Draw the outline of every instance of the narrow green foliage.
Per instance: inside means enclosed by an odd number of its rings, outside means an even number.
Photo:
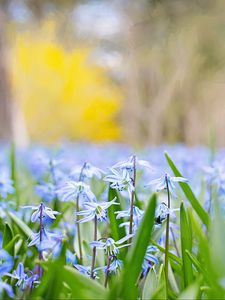
[[[119,205],[113,205],[108,208],[108,213],[110,228],[112,238],[116,241],[122,238],[126,235],[124,227],[120,227],[120,224],[123,223],[123,218],[117,219],[116,218],[115,212],[121,210],[122,210],[120,203]],[[109,187],[108,194],[108,201],[112,201],[115,197],[118,199],[118,194],[116,190]]]
[[[187,254],[186,251],[187,249],[191,254],[192,250],[192,236],[187,214],[183,203],[181,203],[180,210],[180,222],[181,242],[181,246],[182,256],[183,266],[184,286],[187,287],[193,280],[193,276],[192,263]]]
[[[16,161],[16,154],[15,147],[14,143],[11,144],[10,153],[10,157],[11,173],[11,178],[13,182],[14,190],[15,188],[15,192],[16,206],[18,210],[20,202],[19,196],[19,193],[17,183],[17,178]]]
[[[12,212],[8,212],[9,217],[10,217],[14,224],[16,224],[16,225],[27,237],[31,237],[33,233],[31,229],[20,219],[14,214]]]
[[[192,190],[189,185],[185,182],[179,182],[179,184],[181,187],[183,191],[186,196],[188,201],[189,201],[199,217],[206,226],[209,227],[209,216],[202,206],[201,205],[195,196]],[[170,157],[166,151],[165,154],[167,161],[173,172],[175,176],[179,177],[183,177]]]
[[[148,206],[144,215],[141,223],[137,233],[133,240],[132,246],[130,249],[126,259],[125,264],[124,270],[121,276],[120,287],[116,287],[117,291],[116,292],[119,297],[123,299],[133,299],[137,298],[137,292],[138,294],[137,286],[137,282],[140,275],[143,261],[148,246],[150,241],[152,230],[154,224],[154,220],[156,204],[156,196],[154,193],[148,204]]]

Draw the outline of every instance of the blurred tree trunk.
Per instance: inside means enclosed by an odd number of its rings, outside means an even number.
[[[5,27],[5,16],[3,11],[0,6],[0,138],[6,140],[10,139],[11,140],[13,135],[12,120],[12,104],[10,92],[10,85],[7,72],[5,53],[5,31],[4,33]]]
[[[27,135],[26,129],[22,114],[19,108],[13,100],[11,89],[11,85],[8,70],[6,50],[7,48],[6,31],[5,33],[6,25],[6,17],[2,6],[0,4],[0,140],[13,141],[17,144],[22,145],[26,145],[28,140]]]

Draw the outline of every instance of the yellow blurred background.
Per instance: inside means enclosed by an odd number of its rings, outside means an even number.
[[[221,0],[177,1],[179,0],[141,1],[76,1],[6,0],[0,3],[0,22],[5,25],[0,31],[0,69],[4,70],[0,84],[1,125],[0,135],[4,138],[11,135],[19,141],[57,142],[63,139],[69,140],[98,142],[105,141],[117,141],[141,145],[150,144],[184,142],[191,145],[203,143],[207,144],[212,137],[216,138],[217,145],[225,145],[224,129],[225,125],[225,1]],[[12,130],[8,130],[12,122]]]

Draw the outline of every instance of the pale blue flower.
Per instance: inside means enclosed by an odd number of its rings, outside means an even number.
[[[0,249],[0,276],[2,276],[7,272],[8,272],[12,269],[13,265],[13,260],[12,256],[8,254],[8,252],[3,249]]]
[[[56,219],[55,215],[61,214],[57,211],[55,211],[41,203],[40,205],[36,206],[24,206],[21,208],[29,208],[33,210],[35,210],[31,217],[31,221],[34,222],[36,222],[39,218],[40,220],[41,210],[42,212],[42,218],[46,218],[46,217],[54,220],[55,219]]]
[[[139,225],[141,221],[144,214],[144,211],[135,206],[133,206],[133,233],[135,233],[138,228]],[[121,211],[117,211],[115,212],[116,216],[117,219],[124,218],[130,218],[130,214],[131,210],[130,208],[127,210]],[[129,226],[130,223],[129,222],[125,222],[119,225],[122,227],[123,226]]]
[[[132,193],[135,189],[133,184],[133,180],[130,176],[129,171],[128,173],[127,169],[123,169],[120,171],[118,171],[112,168],[110,168],[110,170],[113,174],[105,176],[104,179],[104,181],[110,182],[110,187],[119,191],[126,189],[128,190],[130,198]]]
[[[57,198],[57,194],[56,191],[57,189],[55,185],[50,182],[42,182],[35,186],[35,188],[36,194],[42,199],[46,201],[46,202],[50,202],[56,198]]]
[[[106,202],[98,202],[100,203],[92,202],[87,202],[83,203],[83,208],[84,206],[85,210],[77,212],[76,214],[80,216],[84,216],[84,218],[77,221],[79,223],[87,222],[95,218],[95,215],[99,221],[106,221],[107,219],[107,209],[112,205],[116,205],[120,204],[116,202],[116,198],[115,197],[112,201]]]
[[[175,191],[176,187],[174,183],[179,182],[188,182],[188,180],[186,178],[182,177],[172,177],[168,174],[166,172],[165,176],[151,181],[145,186],[153,185],[156,187],[156,191],[158,192],[162,190],[167,190],[167,181],[168,183],[169,192],[175,197],[176,197],[176,195]]]
[[[35,245],[37,246],[40,251],[49,250],[47,249],[52,249],[58,245],[61,241],[62,239],[62,235],[58,233],[50,232],[43,228],[42,231],[42,240],[40,243],[40,230],[38,233],[34,233],[31,241],[28,245],[29,247]]]
[[[92,163],[87,162],[82,166],[78,166],[74,168],[70,175],[71,178],[73,178],[77,176],[81,176],[80,175],[82,169],[82,176],[81,180],[82,182],[85,178],[89,178],[89,179],[95,176],[96,177],[99,179],[105,174],[105,172],[99,168],[96,167],[91,164]]]
[[[136,156],[130,156],[127,160],[120,162],[119,162],[112,166],[113,169],[119,168],[120,169],[125,169],[130,172],[133,172],[134,170],[134,157],[135,159],[135,163],[136,169],[140,169],[144,167],[145,168],[150,169],[148,170],[153,171],[153,168],[148,161],[138,159],[138,157]]]
[[[98,269],[94,269],[93,271],[93,275],[91,271],[91,266],[85,266],[77,264],[74,264],[74,267],[81,273],[88,277],[91,277],[95,279],[99,279],[98,278],[96,270]]]
[[[66,182],[58,189],[57,193],[59,197],[62,201],[71,201],[69,200],[75,201],[78,196],[80,201],[81,199],[81,203],[84,202],[90,201],[91,202],[97,202],[97,200],[95,196],[88,185],[83,182],[76,182],[71,180]]]
[[[8,173],[9,172],[4,171],[2,173],[1,171],[0,180],[0,195],[1,197],[6,198],[8,194],[12,194],[16,191],[15,190],[13,186],[13,182],[10,177]]]
[[[111,238],[108,238],[104,241],[106,242],[100,241],[96,241],[90,242],[90,244],[92,247],[96,247],[98,249],[102,249],[106,251],[107,256],[115,256],[119,253],[119,249],[125,247],[129,246],[131,244],[123,244],[126,241],[130,239],[130,238],[134,235],[130,234],[121,239],[117,241]],[[123,245],[121,245],[122,243]]]

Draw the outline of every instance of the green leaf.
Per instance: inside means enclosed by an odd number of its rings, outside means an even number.
[[[19,207],[19,195],[17,183],[17,178],[16,161],[16,154],[15,147],[14,143],[11,144],[10,153],[10,157],[11,173],[11,178],[13,182],[13,187],[15,188],[15,192],[16,204],[17,210]]]
[[[33,234],[32,230],[20,219],[14,214],[12,212],[8,212],[8,214],[11,219],[17,226],[27,237],[31,237]]]
[[[5,248],[8,243],[12,240],[14,235],[13,234],[12,230],[8,223],[5,223],[5,226],[3,234],[3,238],[2,247]]]
[[[209,221],[210,221],[209,217],[207,213],[201,205],[195,196],[192,190],[189,185],[185,182],[179,182],[179,184],[181,187],[188,200],[189,201],[199,217],[206,226],[209,227]],[[169,165],[171,168],[175,176],[179,177],[183,177],[172,160],[168,154],[168,153],[165,152],[165,156]]]
[[[193,276],[192,263],[189,258],[186,252],[187,249],[191,254],[192,248],[192,238],[191,231],[188,220],[188,217],[185,210],[184,205],[185,204],[181,203],[180,210],[180,226],[181,242],[181,246],[183,265],[183,266],[184,286],[187,287],[193,280]]]
[[[138,231],[133,239],[132,245],[127,255],[125,262],[125,266],[122,275],[121,274],[120,287],[116,286],[116,293],[120,298],[125,299],[134,299],[138,297],[138,292],[136,284],[140,275],[143,261],[144,257],[146,253],[146,250],[149,244],[154,223],[155,210],[156,204],[156,196],[154,193],[148,204],[148,206],[144,215],[141,223],[138,229]]]
[[[15,252],[14,254],[14,249],[15,243],[19,240],[20,236],[18,233],[17,235],[15,235],[11,241],[4,247],[3,247],[7,252],[13,256],[14,256]]]
[[[108,214],[110,226],[111,234],[112,238],[116,241],[120,239],[126,235],[125,228],[120,226],[123,222],[123,218],[117,219],[116,218],[115,212],[121,210],[122,210],[120,203],[118,201],[119,205],[113,205],[108,208]],[[118,200],[119,198],[116,190],[109,187],[108,194],[108,201],[114,200],[115,196]]]

